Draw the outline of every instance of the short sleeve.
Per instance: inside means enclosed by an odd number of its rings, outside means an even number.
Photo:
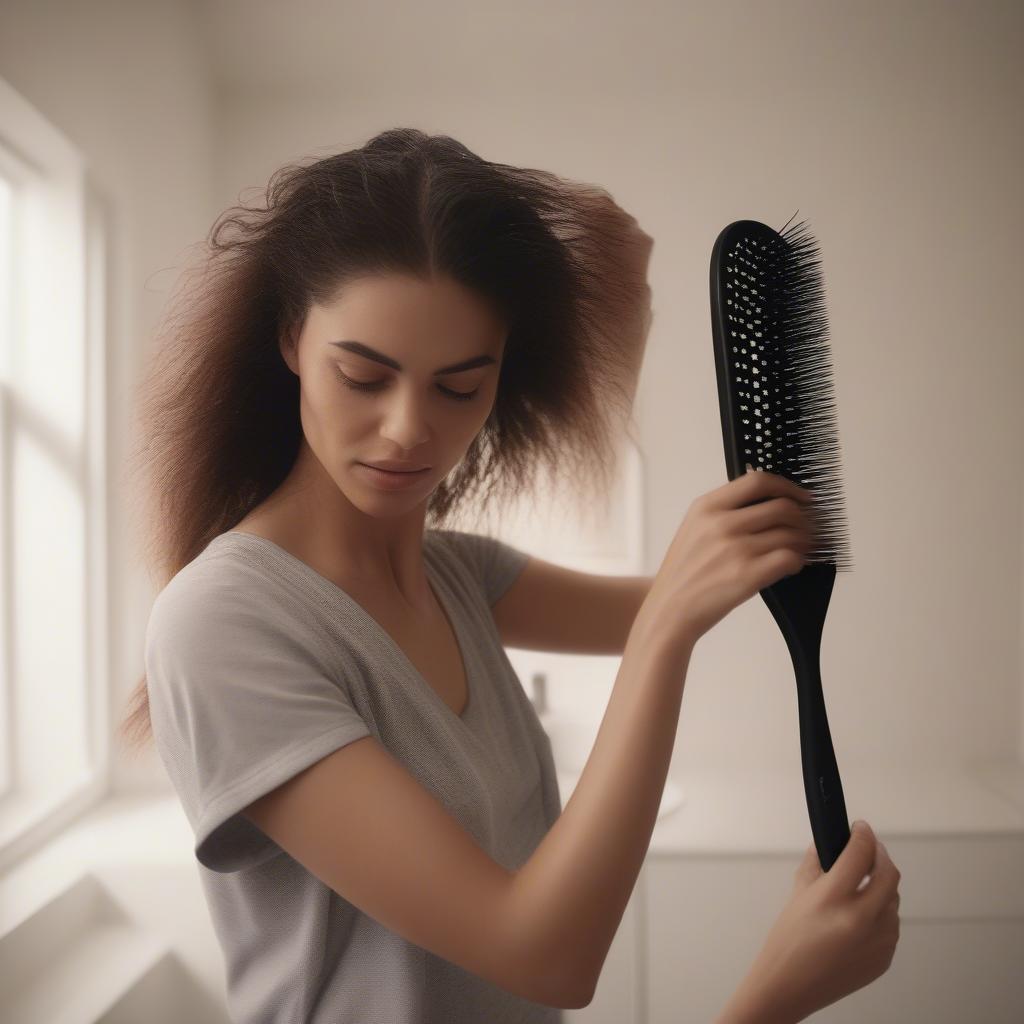
[[[260,864],[281,852],[281,848],[238,811],[330,753],[371,732],[316,650],[317,639],[308,626],[282,613],[266,591],[221,582],[190,586],[176,578],[156,597],[147,626],[145,648],[146,675],[154,742],[195,834],[195,854],[199,862],[213,871],[228,872]]]
[[[531,557],[528,553],[488,535],[459,531],[442,531],[456,547],[462,560],[469,565],[472,575],[476,578],[484,592],[488,605],[493,607],[519,575]]]

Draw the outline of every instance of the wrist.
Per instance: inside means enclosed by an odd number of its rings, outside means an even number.
[[[694,646],[699,638],[683,628],[677,623],[668,624],[652,615],[641,608],[634,621],[628,640],[628,644],[641,647],[647,651],[669,659],[684,666],[688,665]]]
[[[763,988],[748,974],[714,1024],[796,1024],[804,1018],[783,1008],[768,998]]]

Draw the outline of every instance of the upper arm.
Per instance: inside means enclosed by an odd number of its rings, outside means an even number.
[[[526,937],[512,933],[513,874],[489,857],[453,817],[373,736],[366,736],[337,750],[250,804],[242,812],[296,860],[339,895],[394,932],[466,970],[524,998],[549,1005],[567,1007],[580,1004],[557,971],[538,969],[530,956]]]
[[[550,652],[595,655],[622,653],[635,618],[651,586],[651,577],[589,574],[531,557],[517,578],[493,606],[492,613],[504,646]]]

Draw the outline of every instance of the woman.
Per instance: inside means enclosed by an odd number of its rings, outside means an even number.
[[[664,785],[689,653],[700,634],[742,600],[800,564],[810,541],[798,487],[770,474],[750,474],[715,493],[698,526],[754,500],[743,534],[758,532],[757,550],[743,550],[744,574],[700,563],[692,512],[629,628],[620,674],[594,752],[566,813],[562,813],[549,744],[501,646],[517,621],[520,640],[536,635],[551,568],[490,537],[443,528],[456,507],[478,495],[500,508],[546,465],[552,479],[595,501],[608,491],[616,439],[628,419],[651,317],[646,271],[652,240],[603,192],[537,171],[484,161],[448,137],[393,129],[356,150],[276,173],[264,209],[234,208],[215,225],[196,286],[187,289],[148,375],[139,456],[148,472],[143,523],[160,584],[146,633],[146,671],[124,734],[144,735],[147,724],[196,835],[195,851],[215,930],[225,953],[229,1007],[234,1021],[484,1022],[561,1020],[560,1008],[587,1005],[642,863]],[[792,951],[792,936],[821,908],[800,904],[727,1011],[736,1021],[769,1009],[781,1021],[835,981],[853,942],[844,932],[834,960]],[[874,842],[844,868],[871,870]]]

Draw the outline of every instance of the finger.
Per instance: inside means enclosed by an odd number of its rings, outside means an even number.
[[[883,843],[878,841],[875,862],[869,882],[858,895],[876,915],[883,913],[897,893],[898,878],[897,871]]]
[[[877,845],[873,830],[866,822],[858,821],[851,831],[848,842],[827,873],[831,884],[840,895],[844,896],[855,893],[866,875],[871,874],[877,861]],[[867,894],[871,888],[870,883],[863,891],[863,895]]]
[[[776,527],[785,526],[799,534],[799,541],[809,546],[813,540],[814,524],[806,506],[787,496],[783,498],[774,498],[725,513],[726,521],[730,530],[738,533],[755,534]]]
[[[738,499],[741,504],[751,504],[774,497],[790,497],[804,506],[809,505],[813,500],[812,492],[783,475],[757,469],[748,463],[744,473],[736,479],[741,482],[738,486]]]
[[[809,547],[801,534],[791,528],[776,528],[754,533],[742,541],[742,545],[748,552],[751,559],[767,559],[764,568],[769,572],[773,571],[781,558],[787,566],[794,557],[803,560]]]

